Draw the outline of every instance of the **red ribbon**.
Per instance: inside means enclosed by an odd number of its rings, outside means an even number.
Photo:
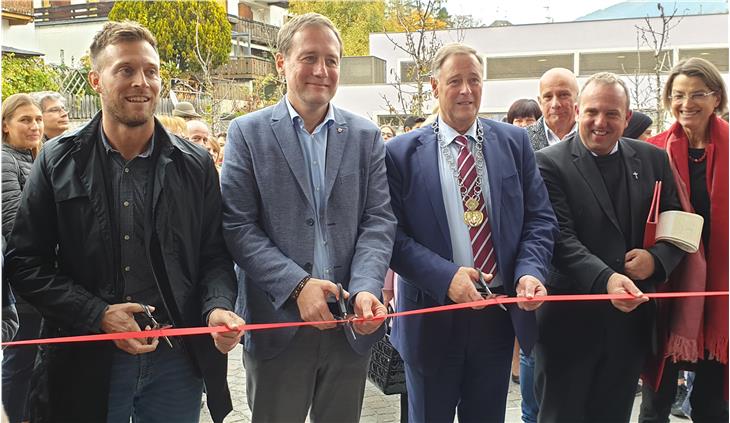
[[[2,343],[2,346],[13,346],[47,344],[117,340],[137,338],[185,336],[227,332],[232,330],[225,326],[211,327],[172,328],[130,332],[74,336],[16,341]],[[523,297],[500,297],[465,303],[453,304],[415,310],[391,313],[378,318],[381,319],[439,312],[477,307],[493,306],[499,304],[511,304],[534,301],[550,302],[587,301],[628,300],[637,298],[629,294],[587,294],[585,295],[552,295],[530,299]],[[297,322],[250,324],[239,326],[237,330],[249,331],[254,330],[264,330],[281,328],[343,323],[342,319],[333,321]],[[682,292],[644,293],[645,297],[656,299],[661,298],[705,297],[714,296],[729,296],[729,291],[717,291],[713,292]],[[363,318],[356,318],[348,321],[361,322],[367,320]]]

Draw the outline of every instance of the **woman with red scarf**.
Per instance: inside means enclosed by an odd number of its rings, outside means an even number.
[[[723,80],[717,68],[702,58],[690,58],[677,64],[670,73],[663,92],[665,107],[671,111],[677,121],[667,130],[647,140],[667,151],[683,210],[700,215],[705,219],[699,252],[687,255],[681,264],[673,271],[663,289],[667,291],[728,291],[728,123],[716,116],[726,110],[727,94]],[[667,422],[677,387],[677,373],[679,369],[692,369],[696,375],[690,399],[693,422],[728,422],[728,297],[720,296],[666,300],[658,303],[657,326],[659,338],[657,355],[648,361],[644,377],[640,422]]]

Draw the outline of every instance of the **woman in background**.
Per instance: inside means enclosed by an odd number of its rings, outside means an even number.
[[[387,141],[395,136],[396,134],[395,130],[389,125],[382,125],[380,128],[381,134],[384,141]]]
[[[533,124],[543,115],[539,105],[535,100],[529,99],[521,99],[514,102],[510,107],[507,114],[507,118],[506,122],[519,127],[525,127]]]
[[[32,97],[26,94],[15,94],[6,98],[2,105],[2,237],[8,239],[13,227],[23,188],[30,172],[31,166],[38,152],[43,134],[43,121],[41,109]],[[29,421],[28,401],[31,375],[37,351],[37,346],[11,347],[4,351],[2,366],[2,401],[11,423]],[[18,298],[16,305],[19,323],[19,328],[15,340],[38,339],[41,320],[40,314],[28,304]],[[4,275],[3,279],[9,278],[13,275]]]
[[[632,111],[632,114],[628,124],[624,131],[622,136],[625,137],[640,140],[647,140],[651,135],[652,131],[651,127],[653,120],[645,114],[638,111]]]

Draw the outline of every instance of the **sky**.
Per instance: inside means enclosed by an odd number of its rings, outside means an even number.
[[[571,21],[579,17],[600,9],[622,2],[622,0],[499,0],[495,1],[475,0],[448,0],[447,7],[450,14],[471,15],[480,20],[482,24],[489,25],[495,20],[507,20],[514,24],[541,23],[548,22],[547,16],[551,17],[554,22],[560,22]]]

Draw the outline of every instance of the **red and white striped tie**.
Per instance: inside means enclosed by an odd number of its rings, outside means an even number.
[[[496,257],[492,240],[491,228],[482,192],[478,197],[479,204],[478,209],[484,214],[484,220],[481,225],[474,227],[469,227],[470,236],[474,260],[474,266],[485,273],[496,274],[497,268]],[[475,197],[477,173],[474,157],[467,147],[468,141],[466,137],[459,135],[454,140],[459,147],[459,152],[457,162],[459,172],[463,185],[467,189],[462,201],[464,210],[467,211],[465,200],[469,198]]]

